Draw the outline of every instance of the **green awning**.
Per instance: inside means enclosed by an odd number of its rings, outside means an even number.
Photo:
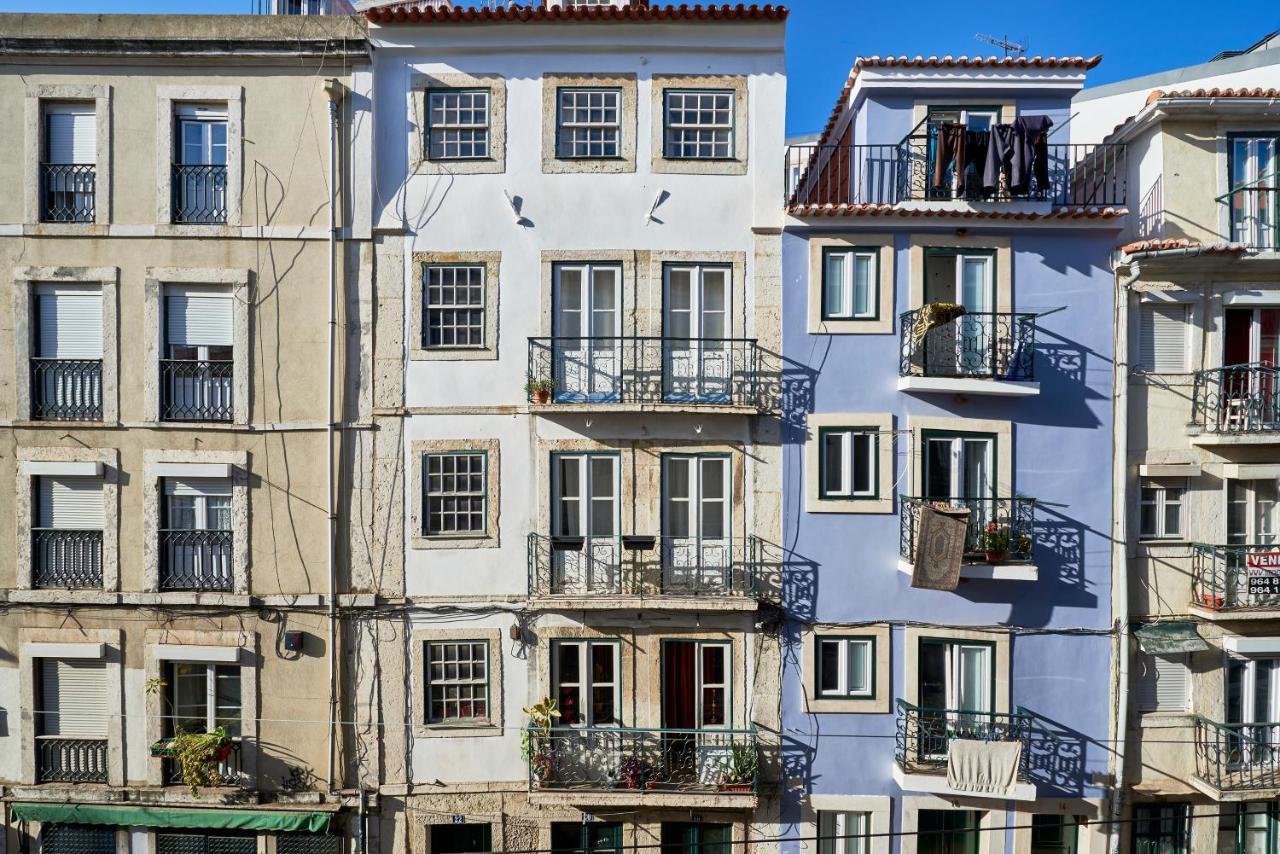
[[[190,828],[290,832],[328,832],[332,814],[326,812],[229,809],[218,808],[204,809],[86,804],[40,803],[14,803],[12,809],[15,819],[45,822],[169,828]]]
[[[1210,647],[1199,635],[1193,623],[1187,622],[1162,622],[1139,627],[1134,631],[1140,648],[1146,653],[1154,655],[1166,655],[1182,653],[1207,651]]]

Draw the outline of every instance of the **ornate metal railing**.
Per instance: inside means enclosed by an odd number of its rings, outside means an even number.
[[[921,707],[897,699],[895,757],[898,765],[906,771],[927,773],[945,770],[950,743],[954,738],[989,742],[1022,742],[1018,778],[1024,780],[1028,777],[1032,717],[1019,707],[1014,713],[979,712]]]
[[[626,789],[696,793],[755,793],[757,785],[759,750],[755,729],[640,729],[616,727],[571,728],[555,728],[549,736],[529,730],[529,787],[544,790],[604,791]]]
[[[1211,433],[1253,433],[1280,430],[1280,367],[1255,363],[1234,365],[1195,372],[1192,402],[1192,426]]]
[[[1243,187],[1230,193],[1231,217],[1230,240],[1255,250],[1273,252],[1280,248],[1280,187]]]
[[[1196,543],[1193,547],[1192,604],[1218,611],[1253,609],[1280,609],[1280,544],[1250,544],[1220,545]],[[1275,555],[1277,560],[1273,567],[1262,559],[1256,567],[1248,567],[1248,556],[1264,554]]]
[[[1273,789],[1280,785],[1280,722],[1270,722],[1239,724],[1221,724],[1196,715],[1195,728],[1196,776],[1220,791],[1259,789]]]
[[[527,374],[530,402],[622,404],[637,403],[663,403],[689,405],[732,405],[766,408],[766,390],[779,379],[763,371],[761,353],[754,339],[685,339],[633,336],[629,337],[529,338]],[[539,397],[539,386],[549,391],[545,401]]]
[[[229,591],[234,590],[232,561],[233,545],[233,532],[229,530],[165,529],[159,534],[160,588],[167,590]]]
[[[1126,146],[1122,144],[1049,144],[1046,149],[1047,174],[1043,183],[1033,178],[1024,187],[1011,187],[1008,178],[1001,174],[994,185],[988,185],[980,168],[945,168],[940,175],[935,171],[936,148],[933,129],[926,126],[923,132],[914,134],[895,145],[821,145],[811,144],[790,146],[785,159],[786,169],[801,163],[801,173],[788,196],[788,205],[892,205],[904,202],[961,199],[983,202],[1040,201],[1059,206],[1113,206],[1126,204]]]
[[[160,360],[161,400],[161,419],[175,421],[230,421],[233,417],[233,383],[234,361],[177,360]]]
[[[107,740],[100,738],[72,738],[57,736],[36,736],[36,765],[37,783],[108,783],[107,754]]]
[[[756,598],[761,592],[761,569],[764,559],[762,542],[754,536],[741,541],[664,537],[629,537],[587,541],[583,538],[555,537],[532,533],[528,537],[528,567],[529,595],[542,597],[629,596],[734,596]]]
[[[103,584],[102,553],[103,532],[99,530],[85,530],[34,528],[31,534],[32,584],[37,589],[61,588],[74,589],[101,588]]]
[[[31,405],[31,418],[38,420],[102,420],[102,400],[101,387],[102,361],[98,359],[37,358],[30,359],[31,379],[30,385]]]
[[[230,746],[230,750],[225,758],[219,761],[210,776],[212,785],[222,787],[238,787],[244,784],[246,779],[242,771],[241,746],[240,740],[233,740]],[[174,759],[165,758],[162,772],[165,785],[183,785],[181,767]]]
[[[94,223],[96,214],[95,199],[96,167],[91,164],[46,164],[40,164],[40,221],[50,223]]]
[[[988,553],[985,533],[1002,542],[1007,534],[1007,545],[1001,556],[1001,562],[1020,562],[1031,561],[1033,557],[1035,530],[1035,500],[1027,498],[958,498],[926,499],[917,497],[901,496],[899,501],[900,521],[900,556],[908,560],[914,560],[920,513],[924,506],[933,506],[948,510],[969,510],[969,518],[966,530],[965,551],[966,562],[981,562]]]
[[[228,173],[226,165],[191,165],[175,164],[172,169],[172,219],[175,224],[221,224],[227,221]]]
[[[939,324],[934,313],[926,307],[903,313],[900,317],[900,341],[901,347],[900,376],[992,378],[1000,380],[1029,381],[1034,379],[1034,355],[1036,320],[1035,314],[969,313]]]

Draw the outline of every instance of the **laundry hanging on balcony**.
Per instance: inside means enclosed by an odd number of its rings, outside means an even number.
[[[917,320],[911,327],[912,345],[911,352],[919,352],[929,332],[933,329],[941,326],[967,314],[967,309],[962,305],[955,303],[936,302],[927,303],[920,307],[916,316]]]
[[[958,509],[937,509],[926,504],[920,504],[917,537],[913,560],[911,586],[917,588],[953,591],[958,587],[970,513],[968,508]]]
[[[1151,655],[1168,655],[1180,653],[1208,651],[1210,647],[1199,635],[1193,623],[1187,622],[1163,622],[1146,625],[1135,629],[1134,634],[1142,651]]]
[[[944,123],[935,126],[933,141],[935,147],[930,182],[935,191],[947,188],[953,174],[961,189],[972,195],[991,196],[1001,189],[1002,178],[1006,192],[1014,196],[1050,193],[1048,150],[1048,131],[1053,125],[1052,117],[1043,115],[1024,115],[1009,123],[1000,123],[985,131],[972,131],[958,123]]]
[[[956,738],[950,741],[947,750],[947,783],[949,788],[955,791],[1010,797],[1014,791],[1021,759],[1023,744],[1019,741],[989,741]]]

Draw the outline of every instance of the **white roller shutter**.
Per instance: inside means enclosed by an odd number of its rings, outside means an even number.
[[[179,118],[188,119],[196,119],[208,121],[227,120],[228,112],[226,104],[208,104],[182,103],[175,106],[175,113]]]
[[[230,496],[232,492],[230,479],[220,478],[165,478],[164,485],[165,494],[183,496]]]
[[[174,345],[196,346],[207,345],[232,346],[232,298],[229,291],[209,288],[182,288],[170,287],[165,290],[166,327],[167,343]]]
[[[1136,706],[1139,712],[1161,712],[1180,713],[1187,712],[1189,672],[1187,655],[1154,656],[1139,652],[1134,657]]]
[[[104,526],[102,479],[90,477],[46,477],[39,477],[37,487],[38,527],[78,530],[101,530]]]
[[[1138,367],[1149,372],[1162,373],[1186,372],[1187,352],[1187,307],[1183,305],[1163,306],[1145,305],[1140,308],[1139,327]]]
[[[36,289],[38,327],[37,356],[43,358],[76,359],[101,359],[103,350],[102,293],[100,287],[90,286],[39,284]]]
[[[97,128],[95,106],[91,104],[56,104],[45,107],[46,125],[47,164],[69,164],[92,165],[96,163]]]
[[[42,679],[41,706],[43,712],[40,735],[94,738],[107,738],[107,699],[105,662],[101,660],[43,659],[41,670]]]

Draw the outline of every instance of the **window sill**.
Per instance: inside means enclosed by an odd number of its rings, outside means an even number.
[[[497,347],[441,348],[410,347],[409,352],[409,361],[492,361],[498,359]]]
[[[430,536],[416,534],[411,537],[410,548],[416,550],[467,549],[496,548],[500,546],[499,537],[495,535]]]
[[[480,737],[496,737],[503,735],[503,727],[491,723],[483,724],[419,724],[414,725],[414,736],[420,738],[457,738]]]
[[[108,223],[88,222],[67,223],[63,222],[38,222],[24,224],[22,230],[23,236],[85,236],[102,237],[107,236],[110,227]]]

